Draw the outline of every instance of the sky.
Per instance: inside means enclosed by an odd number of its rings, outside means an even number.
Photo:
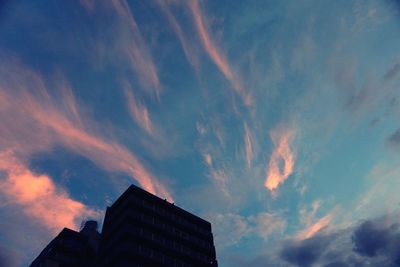
[[[27,266],[64,226],[78,230],[83,220],[94,219],[102,223],[104,212],[131,183],[212,222],[219,267],[260,266],[400,266],[400,121],[400,2],[393,0],[284,0],[147,0],[3,1],[0,7],[0,266],[12,267]]]

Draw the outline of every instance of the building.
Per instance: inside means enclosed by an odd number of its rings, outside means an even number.
[[[97,222],[93,221],[87,221],[80,232],[65,228],[52,240],[31,264],[30,267],[94,267],[100,239],[100,235],[97,231]]]
[[[80,232],[64,228],[57,237],[53,239],[32,263],[31,267],[122,267],[218,267],[210,223],[132,184],[106,211],[101,236],[97,231],[97,223],[93,221],[88,221]]]
[[[103,225],[102,238],[100,249],[99,266],[110,266],[123,267],[127,266],[154,267],[160,266],[171,267],[197,267],[218,266],[210,223],[184,210],[133,185],[122,194],[112,206],[107,208],[106,214]]]

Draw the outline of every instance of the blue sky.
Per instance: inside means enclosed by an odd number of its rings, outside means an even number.
[[[135,184],[212,222],[219,266],[397,266],[400,256],[394,253],[400,241],[398,229],[400,196],[400,125],[398,120],[400,113],[400,5],[398,1],[312,1],[226,1],[199,0],[101,1],[6,1],[0,1],[0,175],[0,261],[10,266],[24,266],[35,257],[49,240],[65,226],[78,230],[82,220],[92,218],[102,221],[103,212],[131,183]],[[383,234],[385,241],[367,240]]]

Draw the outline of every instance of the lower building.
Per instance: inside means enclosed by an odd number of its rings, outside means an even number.
[[[30,267],[92,267],[96,266],[96,258],[100,239],[100,235],[97,231],[97,222],[93,221],[88,221],[80,232],[65,228],[52,240],[31,264]]]

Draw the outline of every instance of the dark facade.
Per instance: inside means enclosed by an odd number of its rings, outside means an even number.
[[[123,267],[127,266],[154,267],[162,266],[169,267],[198,267],[217,266],[216,255],[210,223],[180,208],[137,187],[132,184],[111,207],[107,208],[103,226],[102,239],[99,256],[99,266],[108,266]]]
[[[162,267],[218,267],[210,223],[178,207],[143,190],[136,186],[132,185],[120,196],[112,206],[107,208],[101,235],[97,232],[97,223],[93,221],[88,221],[80,232],[65,228],[46,247],[32,263],[30,267]]]
[[[96,263],[95,261],[98,249],[100,239],[100,235],[97,231],[97,222],[93,221],[88,221],[80,232],[65,228],[50,242],[35,260],[31,263],[30,267],[94,267]]]

